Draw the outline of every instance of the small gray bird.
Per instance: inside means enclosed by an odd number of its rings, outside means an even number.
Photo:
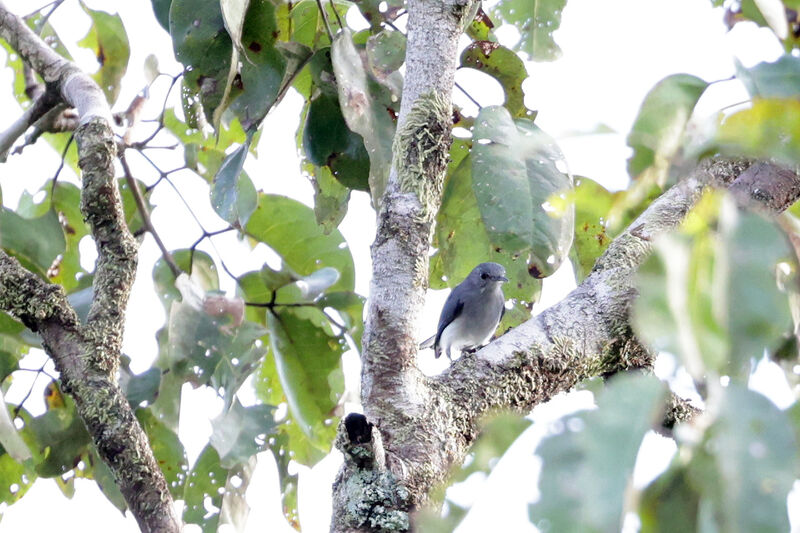
[[[442,351],[451,359],[451,349],[459,353],[463,350],[482,346],[490,340],[505,311],[502,284],[508,281],[504,267],[494,262],[480,263],[474,268],[464,281],[454,288],[447,299],[441,313],[436,335],[420,344],[421,349],[434,346],[436,358],[440,357]]]

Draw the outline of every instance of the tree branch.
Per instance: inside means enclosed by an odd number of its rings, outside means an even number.
[[[75,132],[82,175],[81,209],[89,225],[98,250],[94,281],[94,297],[86,324],[81,324],[60,286],[50,284],[28,271],[4,252],[0,252],[0,308],[9,312],[42,337],[44,347],[61,374],[62,389],[73,396],[80,416],[87,428],[100,455],[110,468],[123,495],[143,532],[173,532],[181,530],[166,482],[149,447],[147,438],[116,382],[128,296],[135,277],[137,246],[125,223],[121,200],[114,176],[115,144],[110,126],[111,114],[103,93],[94,81],[70,62],[59,56],[0,2],[0,34],[47,83],[57,88],[64,101],[77,110],[81,124]]]

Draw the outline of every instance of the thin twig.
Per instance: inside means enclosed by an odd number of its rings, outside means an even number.
[[[174,276],[178,277],[182,272],[175,262],[171,254],[164,244],[154,227],[152,223],[149,211],[145,203],[140,189],[138,183],[132,175],[130,168],[126,160],[124,151],[119,154],[119,159],[125,175],[126,181],[129,186],[146,230],[152,235],[164,258],[171,270]]]
[[[329,0],[330,6],[333,11],[339,25],[340,29],[342,29],[345,27],[339,14],[334,3],[334,0]]]
[[[324,8],[320,0],[316,0],[317,5],[325,27],[328,36],[330,41],[333,42],[334,39]]]
[[[31,395],[40,374],[44,372],[45,367],[49,361],[48,359],[38,370],[32,369],[25,369],[21,368],[18,370],[31,371],[37,372],[35,376],[27,393],[26,394],[15,408],[14,411],[14,418],[17,417],[24,404]]]

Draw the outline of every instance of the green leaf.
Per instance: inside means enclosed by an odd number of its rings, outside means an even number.
[[[35,447],[28,444],[35,456],[37,474],[43,477],[51,477],[60,476],[75,467],[83,454],[89,450],[91,439],[84,426],[77,414],[74,403],[70,397],[64,397],[64,405],[60,407],[52,407],[43,414],[30,420],[27,424],[35,439]]]
[[[535,302],[539,298],[542,282],[530,274],[526,254],[520,254],[492,245],[478,206],[474,190],[471,156],[463,157],[459,166],[446,182],[442,198],[442,205],[438,213],[433,241],[439,252],[432,258],[431,271],[431,286],[435,288],[453,287],[462,281],[477,264],[488,261],[498,262],[505,265],[510,282],[504,286],[505,297],[515,299],[514,308],[506,312],[500,331],[519,324],[530,315],[525,302]]]
[[[688,472],[692,484],[699,489],[704,499],[712,504],[715,522],[720,531],[738,532],[769,531],[789,531],[790,527],[786,510],[786,498],[793,485],[800,467],[797,452],[798,444],[791,430],[788,416],[763,396],[740,385],[732,384],[721,391],[713,423],[706,429],[702,443],[695,446]]]
[[[157,368],[151,368],[146,371],[137,375],[130,375],[128,369],[121,369],[121,374],[126,376],[127,382],[124,387],[124,392],[126,397],[132,408],[136,408],[142,404],[150,404],[157,398],[159,389],[161,382],[161,370]]]
[[[300,43],[286,43],[276,46],[279,30],[273,3],[267,0],[252,0],[243,21],[241,33],[241,47],[243,55],[238,83],[241,93],[233,99],[230,109],[239,119],[245,130],[250,131],[257,129],[272,106],[280,100],[294,77],[311,55],[311,51]]]
[[[536,451],[543,461],[539,484],[541,496],[539,501],[530,506],[530,515],[534,525],[546,526],[550,531],[620,531],[622,527],[624,497],[644,435],[661,416],[665,394],[664,388],[658,380],[651,376],[625,374],[616,376],[597,399],[598,409],[565,417],[562,421],[563,432],[545,438]]]
[[[585,177],[577,178],[573,194],[575,205],[575,238],[573,250],[576,259],[573,263],[578,284],[588,275],[596,261],[609,245],[613,237],[608,233],[607,226],[608,214],[613,204],[614,195],[598,183]]]
[[[335,38],[331,48],[331,57],[338,90],[340,108],[349,128],[362,136],[370,161],[369,184],[374,206],[379,204],[385,189],[391,164],[393,140],[396,126],[383,101],[382,87],[370,81],[361,56],[352,41],[352,33],[348,30],[344,30]]]
[[[82,1],[80,6],[92,18],[92,25],[86,37],[77,44],[93,51],[100,66],[99,70],[93,77],[98,84],[103,89],[110,106],[116,101],[121,88],[120,83],[127,69],[130,52],[130,47],[125,29],[120,16],[102,11],[89,9]]]
[[[302,276],[307,276],[326,266],[332,267],[341,274],[339,280],[331,289],[353,291],[354,283],[354,267],[352,257],[340,232],[335,230],[326,235],[317,224],[312,210],[300,202],[281,196],[260,194],[258,207],[251,217],[246,227],[246,233],[253,238],[264,243],[275,251],[293,271]]]
[[[219,520],[219,513],[222,503],[222,497],[228,474],[227,470],[220,465],[220,459],[218,453],[211,445],[207,445],[201,453],[192,469],[187,476],[183,497],[185,504],[183,515],[183,522],[190,524],[198,524],[204,533],[216,533]],[[214,511],[206,509],[206,501],[213,507]]]
[[[800,101],[793,99],[755,99],[751,108],[736,113],[726,118],[719,128],[714,140],[716,148],[727,154],[745,155],[760,158],[775,158],[791,166],[800,158]],[[715,146],[710,146],[705,149],[715,149]]]
[[[111,504],[123,513],[127,510],[127,504],[119,488],[116,483],[114,476],[110,469],[97,454],[96,449],[92,447],[87,455],[90,472],[87,472],[95,481],[103,494],[104,494]],[[70,486],[71,489],[74,493],[74,487]],[[56,478],[57,482],[62,478]],[[79,475],[76,470],[76,477]],[[75,480],[72,477],[70,481]]]
[[[520,119],[514,122],[506,109],[498,106],[482,108],[477,118],[474,132],[475,144],[472,153],[472,187],[491,245],[524,257],[529,269],[535,277],[545,277],[553,273],[569,252],[573,235],[574,207],[563,200],[572,187],[571,177],[558,169],[557,164],[564,161],[561,152],[552,140],[529,121]]]
[[[633,149],[633,154],[628,161],[628,171],[631,178],[646,180],[664,186],[670,164],[682,146],[685,129],[697,102],[709,84],[698,77],[686,74],[675,74],[665,78],[653,87],[644,99],[627,140],[628,145]]]
[[[304,45],[315,51],[331,45],[324,22],[320,16],[319,8],[315,0],[302,0],[291,5],[290,14],[291,41]],[[335,1],[323,4],[331,31],[335,35],[342,29],[338,23],[338,20],[334,13],[334,9],[338,10],[341,19],[352,4],[342,0],[333,0]]]
[[[172,0],[151,0],[153,11],[156,18],[160,25],[169,33],[169,13]]]
[[[7,453],[0,447],[0,484],[0,503],[10,505],[22,498],[37,478],[36,472],[17,462]]]
[[[220,465],[224,468],[231,468],[246,461],[264,447],[265,436],[271,434],[275,426],[274,415],[275,408],[270,405],[258,405],[243,407],[237,399],[232,404],[229,410],[221,414],[212,421],[213,430],[209,442],[217,451],[220,457]]]
[[[213,180],[210,193],[212,206],[217,214],[225,221],[238,228],[244,227],[257,204],[257,193],[251,180],[243,171],[243,167],[250,145],[250,136],[248,141],[241,145],[228,155],[220,166]]]
[[[190,279],[203,290],[207,292],[219,290],[219,276],[214,261],[207,253],[197,250],[182,249],[171,251],[173,259],[179,268],[190,274]],[[153,279],[157,294],[167,312],[171,309],[172,303],[180,300],[180,293],[175,286],[176,278],[166,262],[160,257],[156,262],[153,269]]]
[[[38,274],[44,275],[59,255],[65,251],[66,243],[63,231],[58,216],[54,211],[50,210],[40,217],[29,219],[24,218],[18,215],[13,211],[5,208],[0,208],[0,246],[10,254],[15,256],[27,267],[33,267]]]
[[[639,516],[642,523],[641,533],[653,533],[671,531],[694,531],[698,530],[699,495],[692,485],[687,473],[687,469],[682,465],[674,463],[669,470],[663,474],[647,487],[643,492],[639,510]]]
[[[213,123],[214,113],[222,101],[230,65],[233,46],[225,27],[219,2],[197,2],[193,0],[173,0],[170,7],[169,26],[176,58],[190,70],[184,76],[185,87],[193,94],[199,95],[207,120]]]
[[[367,41],[366,50],[367,57],[370,68],[373,74],[383,78],[396,71],[401,67],[405,60],[406,46],[406,37],[400,31],[382,30],[381,31],[369,37]]]
[[[335,432],[334,409],[343,390],[343,377],[340,365],[343,348],[341,340],[329,335],[318,321],[314,321],[300,310],[267,314],[271,346],[279,379],[287,400],[291,415],[313,445],[326,451]]]
[[[657,254],[640,269],[638,284],[641,293],[635,304],[633,322],[638,334],[657,349],[679,354],[693,376],[700,380],[707,369],[744,380],[749,375],[751,358],[761,358],[765,348],[774,349],[780,344],[783,334],[791,331],[791,319],[787,296],[778,290],[775,275],[777,264],[790,257],[785,238],[773,224],[757,215],[737,211],[729,197],[717,202],[714,197],[709,197],[688,217],[684,232],[691,235],[665,237],[656,243]]]
[[[736,76],[744,85],[752,98],[796,98],[800,92],[800,58],[787,54],[782,56],[773,62],[762,62],[750,68],[745,68],[740,62],[736,62]]]
[[[183,496],[187,477],[188,465],[185,451],[183,445],[175,432],[167,427],[150,409],[136,409],[136,415],[147,435],[154,455],[158,464],[164,475],[171,493],[176,498]]]
[[[314,211],[317,222],[323,227],[323,231],[328,234],[339,225],[346,215],[350,194],[350,190],[336,180],[328,167],[315,167],[312,183],[315,192],[314,203]]]
[[[342,114],[337,95],[322,91],[309,101],[303,132],[302,142],[305,155],[309,162],[318,167],[327,166],[335,178],[346,188],[369,191],[369,182],[370,160],[362,137],[349,129]]]
[[[501,45],[487,41],[476,41],[465,48],[460,57],[460,63],[462,67],[472,68],[485,73],[497,80],[503,88],[505,95],[504,105],[514,118],[534,118],[534,113],[526,108],[524,100],[523,82],[528,79],[528,74],[523,62],[515,52]]]
[[[68,293],[82,287],[89,273],[84,270],[80,263],[80,255],[79,244],[81,239],[89,233],[88,227],[85,223],[80,208],[80,189],[73,184],[62,182],[57,182],[51,199],[53,208],[59,215],[65,239],[65,249],[57,269],[50,272],[56,274],[50,278],[52,282],[62,285]],[[44,186],[49,195],[50,184]]]
[[[258,339],[267,332],[261,325],[246,321],[237,327],[230,324],[231,318],[228,314],[214,315],[194,308],[186,302],[172,304],[169,320],[169,354],[171,365],[176,372],[188,376],[198,383],[210,385],[223,394],[227,405],[232,401],[235,393],[253,369],[265,350]]]
[[[559,28],[561,20],[561,13],[567,0],[501,0],[494,9],[493,16],[495,20],[500,19],[509,24],[513,25],[521,33],[520,41],[514,46],[515,50],[524,51],[533,61],[551,61],[560,57],[561,51],[553,38],[553,32]]]

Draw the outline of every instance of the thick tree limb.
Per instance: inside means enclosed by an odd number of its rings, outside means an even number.
[[[654,239],[678,226],[709,185],[729,187],[735,194],[776,213],[786,208],[800,196],[800,176],[774,165],[743,160],[716,160],[702,163],[693,173],[654,201],[611,245],[584,282],[559,303],[506,334],[472,356],[462,357],[441,375],[431,379],[387,356],[386,366],[394,364],[395,387],[383,398],[375,391],[363,397],[368,418],[383,437],[387,469],[397,481],[394,490],[405,496],[409,512],[426,503],[431,488],[444,481],[453,466],[461,463],[478,433],[480,418],[494,411],[511,409],[523,413],[590,376],[603,375],[630,368],[648,368],[652,363],[652,355],[635,338],[628,323],[629,309],[636,295],[635,274],[652,249]],[[375,494],[361,487],[356,491],[348,488],[349,478],[370,479],[363,470],[345,466],[334,489],[336,513],[341,511],[345,500],[351,513],[358,494]],[[666,428],[691,417],[698,411],[680,398],[672,397],[663,420]],[[385,474],[381,474],[379,494],[396,494],[385,487]],[[348,458],[354,447],[336,443]],[[364,523],[353,531],[379,531]],[[386,328],[381,335],[393,335],[393,329]],[[348,529],[333,525],[336,531]]]
[[[103,93],[93,80],[74,65],[58,55],[0,2],[0,34],[48,84],[57,88],[65,103],[77,109],[81,124],[75,132],[82,175],[81,209],[89,225],[98,250],[94,281],[94,297],[86,324],[81,324],[61,288],[50,284],[25,269],[15,260],[0,250],[0,308],[9,312],[42,337],[44,348],[56,364],[64,390],[73,396],[80,416],[88,430],[100,455],[110,468],[127,503],[143,532],[172,532],[181,530],[166,482],[154,458],[146,436],[116,382],[123,332],[125,311],[136,268],[137,246],[125,223],[121,200],[114,176],[115,145],[110,125],[111,114]]]

